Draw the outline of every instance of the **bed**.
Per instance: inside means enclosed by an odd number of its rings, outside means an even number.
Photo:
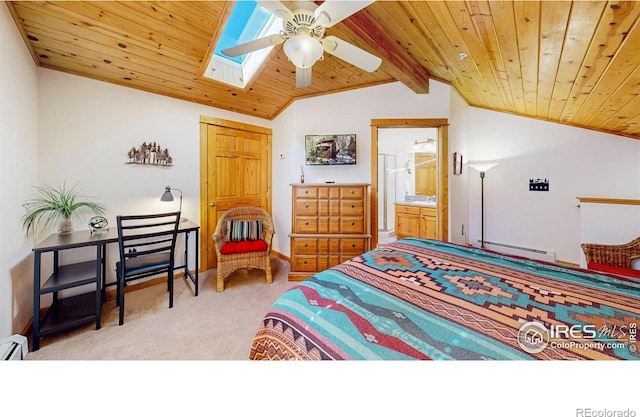
[[[250,360],[482,360],[639,359],[635,339],[636,325],[640,320],[640,280],[496,253],[486,250],[433,240],[405,238],[365,253],[337,266],[319,273],[294,286],[275,301],[260,324],[250,350]]]

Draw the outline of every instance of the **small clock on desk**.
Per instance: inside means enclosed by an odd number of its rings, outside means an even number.
[[[104,230],[106,230],[110,227],[106,218],[102,216],[94,216],[96,217],[92,217],[89,221],[89,226],[91,233],[98,232]]]

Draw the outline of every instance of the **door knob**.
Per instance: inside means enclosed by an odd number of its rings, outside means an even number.
[[[210,207],[215,207],[216,206],[216,202],[212,202],[210,203],[209,204]]]

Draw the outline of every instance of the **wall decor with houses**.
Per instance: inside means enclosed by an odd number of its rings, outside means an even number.
[[[531,178],[529,181],[529,190],[532,191],[549,191],[549,181],[546,177],[544,180],[540,178],[535,179]]]
[[[159,144],[155,142],[144,142],[137,148],[133,147],[127,152],[128,160],[125,164],[165,167],[171,167],[173,164],[173,158],[170,156],[168,148],[164,148]]]

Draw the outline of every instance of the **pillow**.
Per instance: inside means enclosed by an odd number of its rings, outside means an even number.
[[[263,233],[263,225],[262,220],[256,220],[252,221],[227,221],[227,227],[226,242],[236,242],[248,240],[264,240]]]

